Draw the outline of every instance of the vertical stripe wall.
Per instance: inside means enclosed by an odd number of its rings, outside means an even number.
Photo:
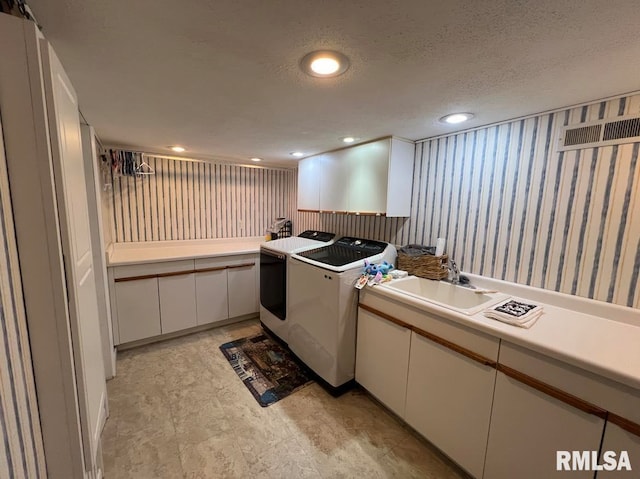
[[[46,474],[42,441],[24,305],[22,294],[22,286],[17,251],[1,127],[0,128],[0,478],[45,478]]]
[[[410,218],[384,218],[305,213],[299,213],[296,230],[314,228],[387,241],[402,245],[410,243],[433,244],[439,236],[447,238],[447,251],[464,271],[636,308],[640,307],[640,288],[638,284],[640,265],[640,166],[638,162],[640,143],[556,152],[558,131],[562,126],[640,114],[640,94],[514,121],[475,130],[417,142]]]
[[[111,220],[111,236],[115,242],[126,242],[203,239],[262,236],[269,225],[278,217],[294,217],[296,209],[295,196],[296,170],[257,168],[236,165],[176,160],[149,156],[144,159],[155,171],[155,175],[138,177],[122,176],[113,178],[112,191],[107,197],[111,200],[108,216]]]

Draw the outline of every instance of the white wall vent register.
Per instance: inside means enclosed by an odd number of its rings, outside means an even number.
[[[606,120],[602,120],[586,123],[579,126],[571,125],[563,127],[560,132],[558,142],[558,151],[562,151],[630,143],[640,141],[640,117],[623,117],[619,118],[614,121]]]

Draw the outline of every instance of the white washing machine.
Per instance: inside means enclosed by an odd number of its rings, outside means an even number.
[[[288,262],[290,255],[294,252],[317,248],[332,243],[335,235],[331,233],[308,230],[298,236],[279,239],[262,243],[260,250],[260,320],[263,326],[284,341],[288,342],[289,323],[287,318],[288,312],[287,300],[288,296]]]
[[[384,261],[394,263],[396,259],[396,249],[392,244],[344,236],[331,245],[292,254],[289,264],[289,347],[300,359],[326,382],[332,392],[339,392],[339,388],[354,379],[355,371],[356,323],[357,313],[358,291],[354,286],[357,279],[363,272],[365,258],[374,264]]]

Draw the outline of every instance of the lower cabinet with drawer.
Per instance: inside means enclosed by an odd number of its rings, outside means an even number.
[[[122,344],[189,329],[198,326],[257,313],[257,259],[255,255],[240,255],[220,257],[112,267],[109,272],[113,315],[115,344]]]

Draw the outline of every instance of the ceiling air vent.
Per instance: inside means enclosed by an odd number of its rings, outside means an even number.
[[[562,151],[586,148],[590,148],[635,142],[640,141],[640,117],[630,117],[618,119],[614,121],[606,120],[601,120],[579,125],[572,125],[566,126],[561,128],[558,144],[558,151]]]

